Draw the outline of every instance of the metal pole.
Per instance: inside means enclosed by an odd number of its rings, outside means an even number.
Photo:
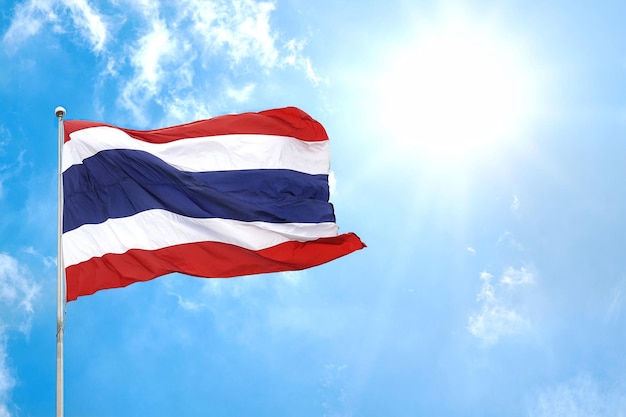
[[[67,111],[62,107],[55,108],[55,114],[58,119],[58,192],[57,200],[58,202],[57,209],[58,213],[57,226],[57,246],[57,320],[56,349],[56,417],[63,417],[64,413],[64,394],[63,363],[63,346],[64,324],[65,296],[65,273],[63,260],[62,241],[63,199],[62,162],[62,152],[64,140],[64,135],[63,118]]]

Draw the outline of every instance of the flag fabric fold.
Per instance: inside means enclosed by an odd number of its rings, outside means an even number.
[[[208,278],[222,278],[270,272],[299,270],[319,265],[363,248],[365,244],[353,233],[339,234],[332,205],[329,201],[328,177],[330,165],[330,151],[328,137],[323,126],[301,110],[291,107],[255,113],[223,116],[182,125],[147,131],[124,129],[98,122],[64,121],[65,140],[62,158],[64,198],[62,246],[66,278],[66,299],[70,301],[103,289],[122,287],[173,272]]]

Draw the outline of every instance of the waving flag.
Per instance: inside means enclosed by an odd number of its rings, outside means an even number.
[[[339,235],[332,206],[329,202],[328,178],[330,158],[328,137],[323,126],[299,109],[292,107],[261,112],[222,116],[183,125],[148,131],[123,129],[101,123],[81,121],[64,121],[65,135],[62,158],[64,201],[62,242],[68,301],[104,289],[122,287],[173,272],[179,272],[200,277],[223,278],[252,274],[303,269],[321,264],[363,248],[365,244],[353,233]]]

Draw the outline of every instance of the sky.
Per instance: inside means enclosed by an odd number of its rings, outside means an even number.
[[[331,197],[341,232],[356,232],[368,248],[310,270],[217,280],[175,274],[82,298],[67,304],[65,338],[65,416],[324,416],[328,417],[429,416],[626,417],[626,77],[626,2],[615,0],[596,2],[497,0],[470,1],[374,0],[355,1],[155,0],[0,0],[0,417],[50,416],[55,410],[57,133],[56,106],[65,106],[68,119],[95,120],[133,129],[152,129],[221,115],[297,105],[325,126],[331,140]]]

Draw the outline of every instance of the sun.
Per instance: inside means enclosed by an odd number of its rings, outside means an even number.
[[[416,152],[439,163],[446,162],[467,162],[486,152],[491,152],[518,137],[531,108],[532,82],[527,63],[513,44],[505,40],[501,33],[470,24],[461,20],[454,20],[417,34],[414,41],[399,48],[379,81],[380,95],[380,115],[391,138],[401,151]]]

